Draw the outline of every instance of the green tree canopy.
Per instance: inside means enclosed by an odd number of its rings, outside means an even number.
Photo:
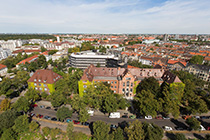
[[[123,133],[123,131],[119,126],[116,130],[112,131],[111,136],[112,140],[124,140],[125,139]]]
[[[192,57],[189,62],[193,64],[200,64],[201,65],[203,63],[204,57],[200,55],[196,55]]]
[[[188,118],[186,121],[186,122],[192,130],[199,130],[200,128],[200,124],[201,124],[196,118],[190,117],[192,118]]]
[[[80,109],[79,113],[79,117],[78,115],[79,118],[79,121],[82,122],[86,122],[90,117],[90,116],[85,108],[84,109]]]
[[[153,124],[149,124],[145,122],[144,124],[143,122],[143,126],[145,138],[143,139],[148,140],[162,140],[164,132],[163,133],[163,129],[158,126]]]
[[[114,112],[117,111],[118,107],[118,105],[116,101],[116,96],[115,98],[114,94],[110,94],[105,96],[104,97],[102,103],[102,111],[108,113]]]
[[[29,121],[27,116],[25,115],[21,115],[23,116],[19,116],[15,121],[15,125],[14,123],[13,129],[15,132],[19,134],[22,133],[29,131]]]
[[[40,99],[39,91],[36,90],[32,88],[29,88],[25,94],[25,97],[30,101],[34,102]]]
[[[12,106],[13,108],[19,112],[23,111],[25,114],[30,108],[30,104],[28,100],[27,101],[26,97],[21,96]]]
[[[149,115],[153,116],[153,117],[157,115],[157,111],[158,111],[160,106],[158,102],[155,98],[155,95],[153,94],[148,90],[146,91],[147,90],[143,90],[135,96],[135,105],[136,109],[140,112],[140,114],[145,116]]]
[[[93,123],[93,139],[96,140],[109,140],[110,138],[109,134],[110,128],[110,126],[104,122],[102,121],[97,121]]]
[[[70,109],[66,107],[63,107],[59,108],[56,114],[57,118],[62,121],[63,121],[67,118],[72,116],[72,111],[68,110]]]
[[[1,140],[16,140],[17,136],[13,129],[11,128],[9,128],[5,130],[4,131],[1,137]]]
[[[124,130],[127,136],[128,140],[144,140],[144,131],[142,127],[144,126],[142,125],[141,121],[137,120],[134,121],[129,123],[129,127],[126,127],[125,130]]]
[[[55,107],[57,107],[61,106],[61,105],[66,103],[66,98],[63,94],[56,91],[54,92],[49,96],[51,100],[51,104]]]
[[[5,98],[4,101],[3,99],[0,105],[0,107],[1,111],[5,111],[9,109],[11,109],[11,101],[9,99]]]

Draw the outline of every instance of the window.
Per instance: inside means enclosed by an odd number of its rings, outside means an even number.
[[[46,84],[44,84],[44,87],[46,87]]]
[[[113,88],[113,86],[110,87]]]
[[[131,87],[130,92],[132,92],[133,91]]]
[[[110,83],[113,84],[113,81]]]
[[[86,90],[84,90],[84,93],[86,93]]]
[[[124,92],[125,90],[123,87],[122,91]]]
[[[36,81],[36,79],[33,80]]]
[[[82,86],[85,88],[87,88],[87,85]]]
[[[40,82],[41,82],[40,78],[39,81]]]
[[[115,89],[114,92],[115,93],[116,93]]]
[[[125,82],[123,82],[123,86],[125,86]]]
[[[115,85],[117,83],[115,80]]]
[[[128,77],[127,79],[126,77],[126,80],[130,80],[132,79]]]
[[[34,83],[34,87],[35,86],[38,84]]]
[[[127,83],[127,88],[129,86],[130,82],[128,80]]]
[[[41,84],[38,85],[41,86]]]
[[[116,86],[115,87],[116,89]]]
[[[128,87],[126,90],[129,91]]]
[[[39,88],[35,87],[36,90]]]
[[[131,83],[131,88],[133,85],[133,83]]]
[[[108,85],[110,82],[111,81],[108,81]]]
[[[42,90],[41,86],[39,89]]]
[[[47,88],[44,88],[45,91],[47,91]]]
[[[46,80],[43,81],[46,82]]]

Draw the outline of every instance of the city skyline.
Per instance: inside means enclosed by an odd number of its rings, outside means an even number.
[[[210,9],[208,6],[210,1],[200,0],[201,1],[195,0],[149,0],[145,1],[141,0],[122,0],[124,1],[116,0],[80,0],[76,1],[72,0],[31,0],[21,0],[19,1],[9,0],[1,2],[2,7],[0,10],[1,14],[0,19],[0,33],[90,33],[109,34],[113,33],[120,34],[126,33],[140,34],[138,33],[147,34],[165,34],[163,33],[172,34],[209,34],[210,26]]]

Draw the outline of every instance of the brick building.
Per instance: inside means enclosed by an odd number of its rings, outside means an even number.
[[[126,68],[117,68],[97,67],[93,66],[95,65],[90,65],[86,70],[85,68],[84,73],[79,83],[79,92],[82,96],[86,90],[87,86],[93,83],[98,82],[106,82],[110,84],[111,85],[111,89],[116,93],[121,94],[128,99],[133,99],[134,96],[136,92],[136,88],[139,83],[145,78],[152,77],[152,76],[157,79],[160,84],[166,81],[170,83],[177,82],[181,82],[177,76],[163,69],[149,69],[132,67]]]

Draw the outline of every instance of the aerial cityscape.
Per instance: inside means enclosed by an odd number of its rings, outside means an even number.
[[[0,140],[124,140],[210,140],[210,7],[210,1],[204,0],[150,0],[146,1],[140,0],[98,0],[59,0],[39,0],[19,1],[9,0],[1,3],[0,30]]]

